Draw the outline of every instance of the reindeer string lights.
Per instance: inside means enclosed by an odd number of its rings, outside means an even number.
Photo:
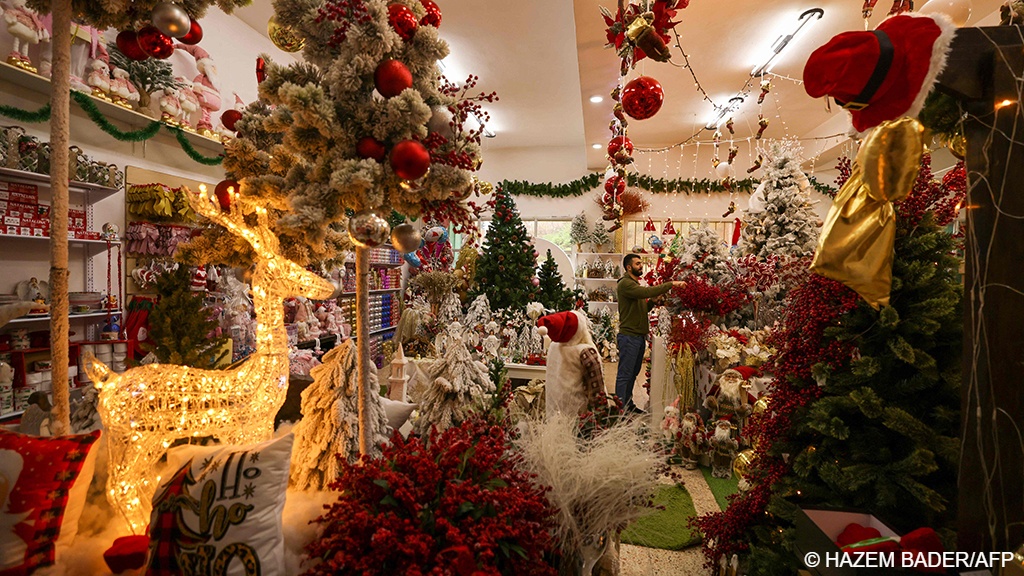
[[[233,370],[206,370],[174,365],[146,365],[118,375],[90,355],[85,358],[86,371],[99,389],[98,411],[107,430],[109,456],[108,499],[126,520],[135,534],[143,533],[148,523],[152,497],[161,478],[151,478],[154,466],[176,438],[214,436],[224,443],[244,445],[266,440],[272,437],[275,415],[287,397],[288,350],[282,301],[287,296],[300,295],[313,299],[327,299],[335,289],[330,283],[279,255],[278,239],[269,227],[266,209],[243,201],[235,192],[229,212],[223,214],[216,200],[208,196],[203,185],[199,195],[187,194],[195,211],[247,241],[256,253],[252,293],[256,314],[256,351],[242,364]],[[247,210],[256,216],[257,226],[248,226],[243,219]]]

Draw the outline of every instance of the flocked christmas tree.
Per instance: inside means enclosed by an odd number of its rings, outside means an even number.
[[[913,192],[897,206],[897,231],[890,305],[874,310],[841,283],[812,274],[809,281],[791,292],[784,330],[776,337],[780,353],[763,369],[776,377],[768,390],[770,408],[751,422],[756,458],[747,477],[753,488],[732,501],[726,511],[702,517],[698,525],[707,536],[705,550],[710,560],[748,550],[750,574],[794,574],[799,560],[792,547],[793,518],[799,507],[857,508],[871,512],[902,534],[922,527],[937,530],[949,550],[953,542],[957,480],[962,331],[961,312],[962,288],[958,274],[957,243],[943,228],[955,217],[955,205],[966,188],[962,166],[940,184],[931,181],[927,154]]]
[[[354,461],[359,458],[356,371],[356,358],[352,341],[348,340],[323,355],[323,364],[313,368],[310,374],[315,381],[301,393],[301,408],[303,417],[294,427],[295,443],[290,484],[301,490],[325,490],[329,484],[336,480],[340,469],[339,457]],[[371,403],[370,422],[373,428],[371,456],[379,456],[381,443],[387,441],[389,433],[388,421],[382,404],[378,401]],[[380,399],[380,390],[375,367],[370,369],[371,398]]]
[[[679,262],[675,269],[676,279],[682,279],[692,274],[705,277],[712,282],[720,282],[728,279],[732,276],[729,267],[730,255],[728,247],[719,235],[709,227],[706,221],[686,235],[678,235],[673,241],[669,251],[678,258]]]
[[[463,422],[475,412],[482,411],[488,404],[488,397],[496,391],[485,364],[473,359],[467,347],[462,341],[462,326],[456,322],[447,327],[448,344],[442,357],[433,362],[427,370],[428,382],[420,402],[419,417],[415,424],[416,430],[420,433],[426,433],[433,427],[443,430]]]
[[[491,320],[491,309],[486,294],[482,294],[473,299],[465,315],[464,324],[467,330],[482,330],[484,325]]]
[[[149,332],[155,344],[149,351],[156,355],[160,363],[181,365],[207,369],[215,367],[230,351],[222,348],[229,338],[215,335],[218,325],[211,312],[204,304],[203,292],[190,291],[192,276],[187,266],[179,266],[157,278],[156,286],[158,300],[149,316]]]
[[[470,299],[482,294],[487,295],[492,311],[505,310],[518,311],[523,309],[527,303],[536,300],[537,289],[532,282],[536,268],[536,256],[513,199],[499,190],[496,194],[493,220],[488,228],[481,256],[478,260],[474,284],[469,293]]]
[[[566,288],[550,249],[546,253],[546,257],[538,272],[539,283],[537,299],[546,309],[554,311],[572,310],[575,298],[573,293]]]
[[[813,253],[818,239],[817,216],[812,210],[811,189],[809,180],[801,170],[798,150],[795,143],[773,143],[767,154],[768,160],[763,164],[764,178],[751,200],[749,209],[745,211],[742,220],[740,248],[742,254],[754,254],[762,261],[769,256],[810,257]]]
[[[471,114],[488,120],[479,102],[494,100],[494,94],[473,95],[475,76],[457,86],[438,76],[438,62],[449,54],[448,45],[438,37],[439,14],[429,15],[419,0],[275,0],[276,21],[304,40],[303,61],[284,67],[264,56],[266,78],[259,86],[259,95],[266,105],[248,106],[238,126],[240,135],[227,145],[224,164],[230,182],[237,183],[240,196],[254,198],[266,209],[285,256],[300,264],[333,260],[348,246],[346,211],[378,210],[384,217],[394,209],[406,216],[447,221],[472,212],[466,203],[473,186],[472,172],[480,166],[479,143],[483,128],[468,129],[464,123]],[[213,229],[191,243],[185,255],[194,261],[244,263],[248,252]]]
[[[593,247],[593,252],[605,252],[607,245],[610,241],[610,237],[606,228],[601,222],[597,222],[591,235],[589,240]]]
[[[590,240],[590,234],[588,221],[584,212],[581,212],[574,217],[571,223],[570,234],[571,240],[576,244],[578,253],[582,248],[582,244]]]

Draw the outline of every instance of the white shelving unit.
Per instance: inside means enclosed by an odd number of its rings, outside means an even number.
[[[621,267],[622,254],[610,252],[576,252],[575,266],[577,273],[575,280],[576,285],[590,292],[602,287],[610,289],[614,292],[615,286],[622,272]],[[591,277],[578,276],[579,272],[584,263],[590,265],[599,261],[606,263],[612,262],[617,272],[617,276]],[[588,307],[592,312],[599,308],[618,304],[614,301],[603,302],[599,301],[590,301]]]

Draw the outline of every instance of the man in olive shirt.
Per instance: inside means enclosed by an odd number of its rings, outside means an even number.
[[[644,287],[639,284],[644,265],[640,256],[636,254],[626,254],[622,263],[625,273],[617,284],[617,294],[619,317],[619,333],[616,338],[619,355],[615,392],[624,405],[626,412],[639,412],[632,399],[634,383],[642,367],[646,340],[649,330],[647,299],[667,293],[674,286],[684,287],[686,282],[678,281],[667,282],[653,287]]]

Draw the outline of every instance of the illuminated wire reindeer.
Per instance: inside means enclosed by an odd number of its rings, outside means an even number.
[[[152,497],[159,482],[153,475],[156,464],[172,442],[180,438],[212,436],[227,444],[249,444],[269,439],[273,433],[274,417],[286,398],[289,371],[287,337],[284,325],[283,298],[297,294],[314,299],[327,299],[335,290],[331,284],[280,255],[278,239],[269,226],[266,209],[258,206],[249,208],[235,195],[229,213],[222,213],[216,201],[207,196],[205,187],[201,187],[199,196],[189,194],[189,200],[195,211],[248,242],[255,252],[252,294],[257,318],[255,351],[241,366],[228,370],[206,370],[174,365],[146,365],[117,374],[89,354],[85,359],[85,371],[99,389],[98,410],[106,428],[109,457],[108,498],[126,519],[135,533],[142,533],[148,523]],[[256,214],[257,226],[245,224],[243,212],[248,210]]]

